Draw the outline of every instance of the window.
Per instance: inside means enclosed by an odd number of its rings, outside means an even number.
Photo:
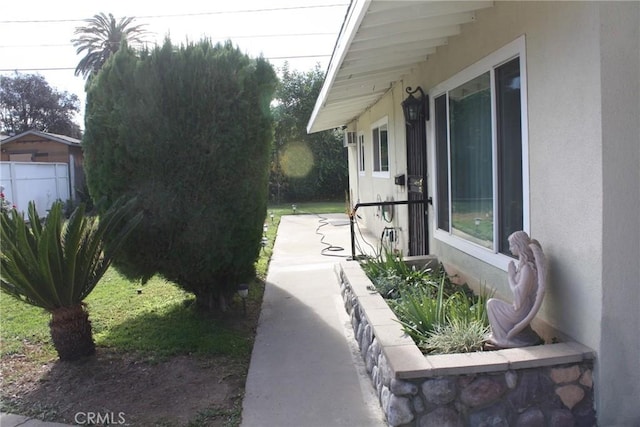
[[[373,153],[373,168],[374,176],[378,176],[389,177],[389,154],[388,131],[388,126],[385,118],[384,120],[376,123],[372,129]]]
[[[526,142],[526,107],[524,89],[524,40],[520,39],[434,89],[434,131],[436,172],[435,176],[437,228],[436,237],[502,267],[506,267],[505,257],[498,261],[491,254],[511,255],[507,239],[515,231],[528,228],[528,198],[526,162],[523,158]]]
[[[365,163],[364,140],[364,135],[363,133],[359,133],[357,139],[357,144],[358,166],[358,170],[361,175],[364,175],[365,171]]]

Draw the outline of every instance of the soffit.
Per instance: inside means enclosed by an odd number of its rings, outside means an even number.
[[[493,6],[493,1],[414,1],[353,0],[347,13],[331,59],[324,83],[307,127],[309,133],[340,127],[351,122],[379,100],[394,84],[408,74],[440,46],[446,44],[449,37],[460,34],[463,24],[475,21],[475,10]]]

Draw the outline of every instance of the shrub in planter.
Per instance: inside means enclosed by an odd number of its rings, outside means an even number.
[[[491,295],[484,288],[479,295],[474,295],[466,285],[460,286],[453,284],[441,264],[436,270],[426,269],[417,270],[411,268],[399,257],[390,258],[388,253],[385,259],[372,259],[362,262],[363,268],[376,288],[387,300],[390,307],[396,315],[404,330],[424,352],[437,353],[476,351],[482,348],[489,325],[486,309],[486,302]]]
[[[486,337],[490,330],[489,326],[477,320],[467,321],[455,318],[442,325],[437,325],[433,331],[429,333],[427,338],[419,343],[419,347],[426,353],[437,354],[462,353],[478,351],[482,351],[486,340]]]

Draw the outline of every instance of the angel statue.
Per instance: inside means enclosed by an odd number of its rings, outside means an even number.
[[[517,231],[509,236],[510,251],[518,258],[518,265],[511,261],[508,267],[508,282],[513,294],[513,305],[498,299],[492,298],[487,301],[487,309],[491,332],[488,341],[495,346],[501,348],[509,348],[529,346],[542,343],[542,339],[533,331],[529,325],[541,306],[545,291],[547,270],[545,256],[538,241],[530,238],[525,231]]]

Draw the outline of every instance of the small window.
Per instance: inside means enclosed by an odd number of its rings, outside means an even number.
[[[372,128],[373,156],[373,172],[378,176],[382,176],[389,177],[389,153],[388,130],[388,126],[385,119],[383,123],[379,122]]]
[[[357,143],[358,166],[358,170],[361,175],[364,175],[365,171],[365,153],[364,136],[363,132],[358,134]]]

